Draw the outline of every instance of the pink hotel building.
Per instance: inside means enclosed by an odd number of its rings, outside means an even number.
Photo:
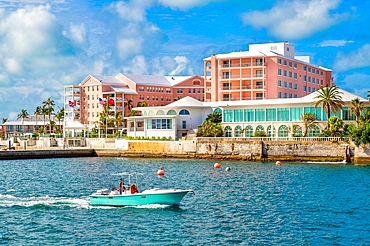
[[[310,60],[309,56],[295,56],[294,47],[287,42],[279,43],[255,44],[249,45],[249,51],[235,52],[224,54],[218,54],[204,59],[204,75],[205,101],[209,102],[249,100],[287,98],[300,98],[318,90],[321,86],[334,85],[331,70],[323,67],[310,64]]]

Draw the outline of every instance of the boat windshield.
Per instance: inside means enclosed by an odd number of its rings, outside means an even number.
[[[123,172],[121,173],[115,173],[111,175],[114,176],[118,176],[124,178],[125,176],[129,178],[128,179],[129,184],[131,184],[131,177],[135,177],[135,182],[137,185],[138,181],[138,176],[143,176],[143,174],[142,173],[134,172]]]

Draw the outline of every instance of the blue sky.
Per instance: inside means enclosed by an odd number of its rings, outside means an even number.
[[[249,44],[288,41],[295,46],[296,55],[310,55],[312,63],[332,69],[334,78],[338,86],[363,97],[367,95],[366,91],[370,89],[370,14],[370,1],[356,0],[293,0],[289,1],[271,0],[260,1],[248,0],[141,0],[118,1],[99,0],[0,0],[0,101],[2,105],[0,109],[0,118],[16,119],[17,114],[24,108],[32,115],[35,108],[50,96],[55,100],[57,106],[62,106],[63,89],[64,85],[79,84],[88,74],[101,75],[115,75],[120,72],[125,73],[160,75],[203,75],[203,59],[213,54],[247,50]]]

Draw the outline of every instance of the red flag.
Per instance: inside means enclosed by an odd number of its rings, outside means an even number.
[[[114,101],[112,98],[109,98],[108,101],[108,105],[114,105],[115,102]]]

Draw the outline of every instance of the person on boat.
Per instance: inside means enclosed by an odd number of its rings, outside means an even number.
[[[138,193],[139,192],[137,188],[136,184],[133,184],[131,187],[131,194]]]
[[[124,185],[124,181],[122,177],[120,180],[119,189],[120,195],[122,195],[122,193],[125,189]]]

